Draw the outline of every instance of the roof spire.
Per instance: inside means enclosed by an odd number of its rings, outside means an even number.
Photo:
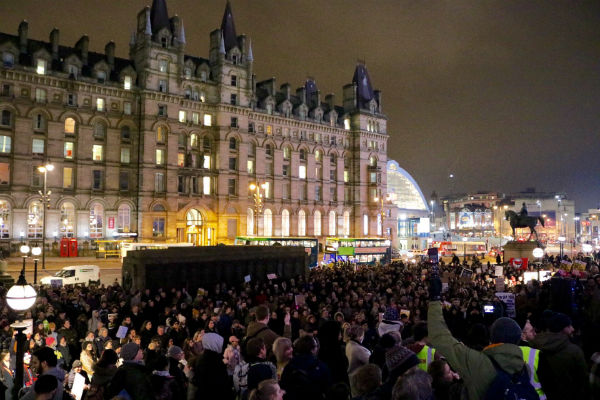
[[[374,92],[372,88],[369,75],[366,66],[364,62],[358,62],[356,66],[352,82],[356,84],[357,90],[357,102],[359,108],[368,109],[368,104],[374,97]]]
[[[229,0],[228,0],[226,6],[222,21],[221,28],[223,34],[225,45],[226,52],[228,51],[237,46],[238,46],[237,37],[235,27],[234,20]]]
[[[221,37],[219,51],[220,54],[226,54],[225,45],[223,35],[223,33],[222,32]]]
[[[151,11],[152,32],[155,34],[162,29],[166,27],[170,29],[170,25],[167,8],[165,0],[153,0]]]
[[[152,35],[152,28],[151,23],[150,10],[148,9],[146,9],[146,21],[145,34],[148,35]]]
[[[179,39],[180,43],[185,44],[186,44],[185,33],[183,22],[182,20],[181,22],[181,26],[180,30]]]
[[[249,45],[247,59],[249,61],[253,61],[253,56],[252,45],[251,38],[249,41]]]

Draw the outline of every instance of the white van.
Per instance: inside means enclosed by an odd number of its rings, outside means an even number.
[[[63,268],[53,276],[47,276],[40,279],[40,283],[44,285],[49,285],[62,286],[74,284],[81,284],[86,285],[91,282],[98,283],[100,282],[100,268],[96,265],[81,265],[77,266],[68,266]]]

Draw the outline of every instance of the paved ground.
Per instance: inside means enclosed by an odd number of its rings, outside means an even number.
[[[38,263],[38,282],[41,277],[52,275],[65,266],[78,265],[98,265],[100,268],[100,275],[101,283],[108,284],[112,284],[116,279],[119,283],[121,280],[121,262],[118,258],[98,259],[94,257],[75,257],[71,258],[51,257],[46,257],[46,270],[42,269],[42,263],[41,258]],[[16,281],[22,268],[23,260],[21,257],[12,257],[7,259],[8,265],[7,271]],[[32,257],[26,258],[26,278],[28,283],[33,283],[34,271],[34,261]]]

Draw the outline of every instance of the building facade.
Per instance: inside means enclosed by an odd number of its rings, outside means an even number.
[[[143,241],[192,242],[200,246],[232,242],[236,235],[256,234],[268,236],[378,236],[388,232],[395,236],[396,224],[381,211],[377,198],[386,192],[387,128],[381,105],[381,92],[373,90],[365,64],[357,63],[351,83],[343,87],[342,105],[337,105],[333,94],[322,97],[314,79],[308,79],[294,92],[287,83],[277,87],[275,79],[257,81],[253,71],[254,59],[250,39],[236,34],[232,10],[228,2],[220,28],[211,33],[208,59],[187,54],[183,18],[169,16],[164,0],[154,0],[152,7],[143,8],[137,15],[137,29],[129,41],[129,60],[115,57],[115,43],[109,42],[102,54],[89,51],[89,38],[85,35],[72,47],[60,45],[58,29],[52,31],[48,42],[28,38],[28,22],[21,22],[17,35],[0,33],[0,51],[3,61],[0,67],[0,237],[6,242],[43,238],[41,191],[44,177],[36,168],[50,162],[56,168],[47,174],[47,187],[51,190],[44,236],[48,238],[74,237],[87,240],[132,235]]]

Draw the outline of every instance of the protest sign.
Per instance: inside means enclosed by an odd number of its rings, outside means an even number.
[[[124,326],[120,326],[115,336],[120,339],[124,339],[126,336],[128,331],[128,327]]]
[[[506,312],[508,317],[514,318],[516,317],[515,300],[515,296],[513,293],[501,292],[497,292],[496,295],[499,299],[501,301],[506,304]]]
[[[495,271],[494,275],[498,277],[501,276],[503,276],[503,266],[499,265],[498,265],[496,266],[495,267]]]
[[[505,285],[504,278],[502,277],[496,277],[495,281],[495,285],[496,291],[501,292],[503,292],[505,289]]]

